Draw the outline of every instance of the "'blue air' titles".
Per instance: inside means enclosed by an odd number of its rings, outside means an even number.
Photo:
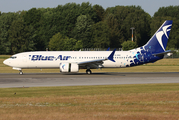
[[[57,57],[53,56],[49,56],[37,55],[32,55],[32,58],[31,55],[29,55],[29,59],[31,59],[31,61],[52,61],[56,60],[54,61],[59,60],[67,60],[72,56],[64,56],[60,55]]]

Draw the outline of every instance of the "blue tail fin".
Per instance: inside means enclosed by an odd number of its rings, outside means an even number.
[[[145,50],[147,50],[153,53],[160,53],[165,51],[167,44],[169,36],[173,21],[169,20],[168,20],[166,21],[162,24],[162,25],[156,32],[148,42],[145,46],[144,44]]]

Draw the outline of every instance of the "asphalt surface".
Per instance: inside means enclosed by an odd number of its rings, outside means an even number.
[[[40,87],[45,86],[43,87],[52,86],[74,86],[93,85],[108,85],[127,84],[142,84],[161,83],[179,83],[179,74],[178,72],[174,73],[170,73],[94,73],[90,75],[88,75],[84,73],[66,74],[58,73],[26,73],[22,75],[16,74],[0,74],[0,88],[4,88],[21,87]]]

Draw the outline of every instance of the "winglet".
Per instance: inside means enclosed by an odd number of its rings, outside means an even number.
[[[116,49],[114,49],[112,53],[109,55],[108,59],[114,62],[116,61],[114,60],[113,57],[115,53]]]
[[[110,49],[110,47],[107,47],[109,48],[105,51],[109,51]]]

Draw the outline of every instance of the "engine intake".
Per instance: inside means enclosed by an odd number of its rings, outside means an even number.
[[[75,63],[60,63],[60,72],[78,72],[79,70],[79,65]]]

